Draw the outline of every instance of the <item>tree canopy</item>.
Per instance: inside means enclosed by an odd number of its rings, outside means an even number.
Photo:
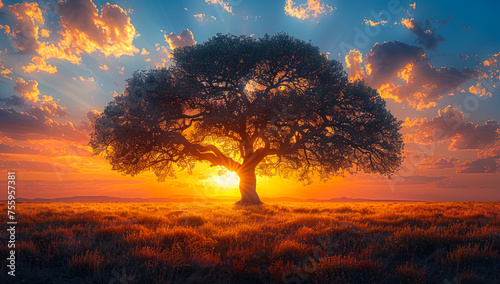
[[[260,200],[256,192],[256,175],[292,177],[309,181],[314,176],[324,179],[347,172],[360,171],[389,175],[400,168],[403,144],[399,122],[386,108],[385,102],[376,91],[361,81],[350,82],[340,63],[320,53],[319,48],[283,33],[259,38],[219,34],[201,44],[174,49],[172,56],[173,66],[134,73],[123,94],[115,97],[96,121],[90,142],[95,154],[104,153],[115,170],[132,176],[146,170],[152,170],[160,181],[175,174],[176,166],[191,171],[196,163],[202,161],[236,172],[240,178],[241,204],[259,204]]]

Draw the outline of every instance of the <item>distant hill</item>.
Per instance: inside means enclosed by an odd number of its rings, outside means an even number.
[[[227,201],[237,201],[240,197],[230,197],[226,196],[212,197],[200,197],[185,195],[177,195],[167,198],[128,198],[105,196],[77,196],[53,198],[36,198],[32,199],[26,198],[17,198],[16,201],[21,202],[193,202],[198,201],[202,202],[204,201],[208,202]],[[290,197],[265,197],[261,198],[263,202],[416,202],[421,200],[387,200],[365,199],[343,197],[327,199],[305,199]]]

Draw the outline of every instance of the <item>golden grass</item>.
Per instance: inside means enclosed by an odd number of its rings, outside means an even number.
[[[226,202],[212,203],[20,203],[17,212],[19,225],[17,232],[19,279],[28,282],[81,283],[150,283],[184,283],[188,282],[217,283],[443,283],[493,283],[500,280],[500,202],[400,203],[271,203],[258,207],[238,207]],[[2,273],[6,273],[6,260],[2,259]],[[6,247],[1,247],[2,253],[7,253]],[[6,243],[5,233],[1,241]]]

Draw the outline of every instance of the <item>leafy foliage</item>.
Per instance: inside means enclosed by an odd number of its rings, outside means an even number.
[[[334,175],[360,170],[388,175],[400,168],[403,143],[399,123],[385,107],[385,102],[376,91],[365,85],[363,81],[349,82],[340,62],[326,59],[315,46],[282,33],[257,39],[245,36],[217,35],[204,43],[173,50],[173,67],[136,73],[129,79],[126,91],[111,102],[97,120],[90,144],[96,154],[104,152],[115,170],[132,175],[148,169],[154,171],[160,181],[174,174],[174,164],[191,171],[196,161],[207,161],[214,165],[220,165],[238,173],[245,171],[270,176],[278,174],[288,178],[292,173],[300,180],[310,180],[315,172],[324,180]]]

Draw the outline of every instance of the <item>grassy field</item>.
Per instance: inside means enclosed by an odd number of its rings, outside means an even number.
[[[500,203],[460,203],[269,203],[257,208],[236,207],[231,203],[21,203],[16,206],[18,219],[16,281],[28,283],[500,283]],[[2,275],[0,279],[6,279],[7,234],[1,233]]]

